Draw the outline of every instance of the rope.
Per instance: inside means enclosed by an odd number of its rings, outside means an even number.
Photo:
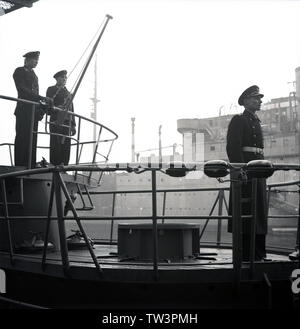
[[[101,24],[96,32],[85,49],[77,62],[69,74],[68,77],[69,78],[72,74],[76,68],[79,64],[83,57],[86,53],[89,48],[96,37],[104,24],[105,20],[105,18],[104,18]],[[80,74],[78,76],[71,89],[71,94],[74,89],[81,74],[85,65],[84,65],[80,72]],[[87,62],[88,61],[84,62],[87,63]]]

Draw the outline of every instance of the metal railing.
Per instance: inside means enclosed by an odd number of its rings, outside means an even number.
[[[62,264],[64,271],[67,275],[69,271],[69,258],[66,240],[65,221],[74,218],[89,250],[90,255],[100,275],[104,274],[81,223],[82,220],[134,220],[138,219],[143,220],[151,220],[153,227],[153,271],[155,280],[159,280],[158,265],[158,247],[157,224],[157,220],[178,219],[191,219],[222,220],[233,219],[232,249],[233,279],[237,291],[241,280],[242,259],[241,254],[241,231],[242,219],[252,219],[251,233],[250,270],[250,274],[253,276],[255,272],[254,249],[255,239],[255,222],[256,218],[255,213],[255,201],[252,205],[252,215],[241,215],[241,180],[232,180],[233,188],[233,211],[232,216],[224,216],[220,215],[221,208],[219,205],[219,212],[217,216],[212,216],[212,210],[209,216],[173,216],[159,215],[157,211],[157,192],[167,193],[171,191],[178,191],[178,189],[162,190],[157,189],[156,175],[161,169],[156,167],[140,168],[139,165],[133,167],[130,165],[120,166],[101,166],[95,167],[74,165],[76,166],[67,166],[32,169],[2,174],[0,176],[2,205],[4,210],[0,220],[6,221],[9,244],[9,253],[12,265],[14,265],[14,247],[12,243],[13,237],[13,233],[10,226],[11,221],[26,219],[29,216],[10,216],[5,185],[5,181],[7,178],[49,173],[52,173],[52,185],[49,200],[48,216],[30,216],[30,219],[45,220],[47,224],[42,262],[42,267],[45,269],[50,221],[56,220],[58,224],[58,229],[60,244],[60,249]],[[110,172],[121,171],[135,172],[144,171],[151,171],[151,190],[137,191],[128,191],[128,193],[151,193],[152,214],[149,216],[114,216],[115,202],[116,193],[124,193],[124,191],[110,192],[95,192],[98,194],[113,193],[113,201],[112,216],[90,216],[80,217],[71,199],[70,195],[60,173],[68,171],[106,171]],[[62,194],[70,205],[73,217],[67,217],[63,215]],[[300,165],[274,165],[275,170],[300,170]],[[180,191],[209,190],[221,190],[217,188],[205,188],[201,189],[183,189]],[[51,216],[54,200],[56,201],[57,216]],[[218,194],[217,199],[214,203],[213,208],[217,205],[217,201],[222,202],[225,200],[222,195]],[[254,177],[253,191],[254,195],[256,186]],[[299,214],[291,217],[298,218],[299,223]],[[272,184],[271,188],[279,185],[277,184]],[[299,239],[299,224],[297,235]],[[223,191],[228,188],[222,188]]]
[[[70,130],[68,135],[50,132],[49,127],[51,123],[49,117],[51,112],[66,113],[66,111],[58,107],[51,107],[41,103],[7,96],[0,95],[0,99],[8,100],[20,103],[32,105],[31,111],[27,115],[31,115],[32,125],[31,124],[32,130],[28,132],[31,142],[34,134],[59,136],[59,137],[71,139],[71,150],[75,148],[75,164],[78,165],[82,164],[89,165],[105,164],[108,161],[114,141],[119,137],[116,133],[107,127],[91,119],[72,112],[67,111],[69,117],[73,117],[77,122],[77,127],[75,136],[70,136]],[[86,124],[90,124],[93,129],[94,126],[98,127],[99,132],[96,140],[92,140],[82,141],[82,131],[81,127],[83,122]],[[40,107],[44,108],[45,114],[45,120],[44,131],[34,131],[33,128],[34,113]],[[89,145],[94,145],[90,162],[89,160],[81,161],[83,147]],[[10,160],[10,164],[14,166],[12,151],[14,144],[10,143],[1,143],[0,147],[8,146]],[[28,161],[27,170],[32,168],[31,160],[32,148],[32,142],[27,145]],[[109,143],[105,154],[101,153],[100,144]],[[36,148],[49,149],[51,148],[48,146],[39,146]],[[57,126],[70,129],[70,127],[63,124]],[[102,176],[101,173],[97,180],[99,185]],[[92,178],[92,172],[89,172],[89,182]],[[89,131],[94,130],[89,128]]]
[[[222,219],[228,219],[222,216],[224,207],[228,214],[228,203],[224,193],[231,189],[228,187],[204,187],[200,188],[179,188],[167,189],[157,188],[157,194],[162,194],[162,200],[161,215],[157,213],[157,218],[164,224],[166,220],[181,219],[205,220],[203,227],[201,230],[199,238],[201,239],[204,235],[210,221],[215,219],[217,222],[216,237],[216,246],[220,248],[221,244],[224,248],[225,244],[222,241]],[[213,200],[211,208],[209,208],[208,215],[198,216],[200,215],[192,216],[186,216],[166,215],[168,197],[167,195],[176,192],[180,193],[197,192],[217,192],[216,196]],[[107,220],[111,220],[111,224],[108,242],[110,243],[114,243],[113,239],[114,233],[114,220],[120,219],[124,218],[116,216],[117,198],[118,195],[137,194],[149,194],[153,191],[151,189],[135,190],[127,190],[123,189],[121,190],[113,191],[109,190],[105,191],[95,191],[83,192],[82,195],[95,196],[111,195],[112,197],[111,217],[106,216]],[[295,181],[291,181],[284,183],[272,183],[267,185],[267,204],[269,210],[270,204],[270,197],[274,192],[278,193],[277,187],[294,186],[299,186],[300,182],[299,180]],[[268,219],[277,219],[298,218],[298,214],[290,215],[272,215],[268,214]],[[131,215],[129,219],[135,220],[136,219],[145,219],[145,217]],[[217,215],[213,216],[212,214],[217,208]],[[286,192],[288,193],[291,191],[284,191],[283,189],[282,193]],[[244,216],[244,218],[250,218],[250,214],[249,216]],[[94,220],[100,217],[93,217]],[[290,249],[286,251],[290,253]],[[294,191],[298,193],[300,191]]]

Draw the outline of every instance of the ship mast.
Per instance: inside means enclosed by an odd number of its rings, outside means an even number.
[[[93,104],[92,112],[91,113],[91,117],[93,120],[98,122],[98,117],[97,112],[98,108],[97,104],[101,101],[97,98],[97,85],[98,81],[97,72],[97,54],[95,55],[94,74],[94,95],[91,99]],[[96,141],[97,137],[97,129],[96,125],[94,125],[93,136],[93,140]],[[94,149],[96,146],[96,144],[94,144]]]
[[[131,119],[132,135],[131,153],[132,157],[131,155],[131,161],[134,162],[135,162],[135,117],[132,117]]]

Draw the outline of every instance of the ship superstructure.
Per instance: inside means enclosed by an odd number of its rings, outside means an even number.
[[[269,102],[263,104],[261,111],[257,113],[261,121],[264,137],[264,150],[265,158],[269,159],[273,161],[285,162],[290,161],[295,163],[299,163],[299,134],[300,128],[299,124],[300,76],[300,66],[296,70],[296,91],[289,94],[290,96],[271,99]],[[202,149],[196,147],[197,140],[196,135],[203,134],[204,138],[204,160],[207,161],[214,159],[222,159],[227,160],[226,147],[226,137],[228,125],[234,114],[222,115],[214,117],[202,119],[179,119],[177,122],[177,129],[183,136],[187,135],[191,135],[190,139],[193,145],[191,149],[195,152]],[[193,158],[197,158],[197,154],[193,154]],[[187,139],[183,139],[183,143]]]

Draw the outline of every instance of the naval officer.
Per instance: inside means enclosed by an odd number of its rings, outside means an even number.
[[[32,134],[31,167],[35,167],[36,161],[37,133],[32,133],[31,125],[32,111],[33,106],[30,104],[26,104],[18,101],[15,111],[16,121],[16,131],[14,152],[15,162],[15,166],[28,166],[31,135]],[[24,99],[37,102],[42,101],[47,103],[52,101],[46,97],[39,96],[39,87],[38,78],[33,69],[37,66],[39,59],[40,51],[32,51],[34,52],[29,52],[24,55],[24,66],[16,68],[14,72],[13,77],[18,94],[18,98]],[[42,119],[44,113],[42,109],[35,106],[35,112],[33,126],[33,131],[38,132],[38,121]]]
[[[74,112],[74,107],[72,101],[69,105],[69,101],[72,96],[66,87],[67,77],[67,70],[61,70],[53,75],[56,81],[55,85],[48,88],[46,94],[49,97],[53,99],[54,106],[61,108],[65,112],[52,111],[50,115],[50,162],[54,165],[68,165],[70,157],[71,138],[69,136],[75,135],[76,129],[75,117],[66,112]]]
[[[263,150],[264,146],[263,141],[263,137],[260,120],[255,113],[260,110],[263,96],[260,92],[258,86],[254,85],[245,90],[240,96],[238,100],[239,105],[244,106],[244,111],[242,114],[233,116],[229,124],[227,134],[227,144],[226,148],[228,157],[231,163],[246,163],[252,160],[264,159]],[[257,212],[256,227],[255,250],[255,260],[263,260],[266,256],[266,251],[265,242],[267,231],[267,208],[266,185],[266,180],[260,177],[257,181]],[[250,179],[242,185],[242,198],[245,199],[242,205],[242,215],[251,215],[251,206],[252,184]],[[242,229],[242,237],[243,261],[249,261],[250,249],[250,230],[251,224],[249,220],[246,223],[244,219]],[[229,213],[232,214],[232,193],[229,202]],[[227,231],[232,232],[232,223],[230,219]]]

